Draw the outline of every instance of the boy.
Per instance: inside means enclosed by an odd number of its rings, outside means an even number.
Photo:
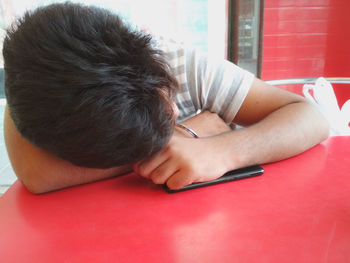
[[[132,170],[158,184],[167,183],[170,188],[177,189],[190,183],[211,180],[219,177],[228,171],[250,165],[276,161],[301,153],[328,137],[328,125],[323,116],[300,96],[270,86],[229,62],[201,56],[196,52],[162,39],[154,40],[150,36],[131,29],[114,14],[106,10],[77,4],[66,3],[49,5],[27,13],[12,29],[8,30],[3,49],[5,76],[5,90],[8,103],[5,114],[5,139],[10,159],[17,176],[29,190],[35,193],[41,193],[122,174]],[[198,133],[199,138],[194,138],[175,123],[185,120],[188,127]],[[231,131],[222,122],[237,124],[247,128]],[[199,110],[205,113],[191,119]],[[220,127],[212,132],[212,126]]]

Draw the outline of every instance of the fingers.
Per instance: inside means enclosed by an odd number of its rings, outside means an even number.
[[[185,175],[184,172],[179,172],[179,167],[177,162],[170,158],[167,158],[167,155],[164,153],[160,154],[153,159],[147,162],[140,162],[134,165],[134,171],[141,176],[148,179],[152,180],[156,184],[163,184],[167,182],[167,185],[173,189],[177,189],[189,184],[188,181],[189,176]]]
[[[193,183],[188,175],[189,174],[186,174],[181,171],[177,171],[166,181],[167,187],[173,190],[176,190],[181,188],[192,183]]]
[[[162,184],[166,183],[170,189],[178,189],[183,187],[194,182],[192,177],[193,173],[190,172],[186,169],[180,168],[177,162],[170,158],[166,159],[166,154],[163,154],[156,157],[148,162],[139,163],[134,165],[134,171],[143,177],[152,180],[156,184]]]
[[[169,156],[165,150],[156,155],[156,156],[149,160],[136,163],[133,168],[136,173],[143,177],[150,179],[152,173],[159,167],[169,159]],[[164,170],[164,168],[161,169]]]
[[[213,155],[210,145],[208,145],[207,140],[210,142],[216,138],[214,137],[201,140],[202,139],[183,138],[174,136],[171,141],[165,149],[149,160],[143,161],[134,165],[134,171],[143,177],[151,180],[156,184],[162,184],[166,182],[169,188],[174,189],[178,189],[193,182],[207,180],[217,175],[216,167],[211,167],[210,163]],[[215,170],[213,174],[213,169]]]
[[[143,177],[151,180],[156,184],[164,184],[168,179],[170,177],[175,173],[177,172],[178,166],[176,162],[174,162],[174,160],[170,158],[166,159],[168,155],[165,154],[157,156],[155,159],[149,160],[151,161],[136,164],[134,167],[135,172],[139,174],[139,175]]]
[[[150,179],[156,184],[163,184],[177,172],[178,167],[175,162],[170,161],[172,160],[168,160],[159,166],[154,170],[152,172],[150,175]]]

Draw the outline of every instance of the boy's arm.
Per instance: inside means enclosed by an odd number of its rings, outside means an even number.
[[[260,80],[256,79],[253,84],[234,121],[235,123],[248,127],[207,138],[179,138],[174,136],[166,148],[152,160],[138,164],[134,166],[135,171],[142,176],[150,179],[159,184],[166,182],[171,189],[177,189],[194,182],[209,181],[219,177],[228,171],[250,165],[268,163],[284,159],[300,153],[319,143],[328,137],[328,124],[325,118],[310,104],[303,97],[269,85]]]
[[[91,182],[123,174],[132,170],[130,166],[125,166],[108,169],[94,169],[75,166],[68,162],[63,160],[48,152],[36,147],[21,136],[17,130],[10,116],[8,106],[5,107],[4,130],[5,141],[10,161],[19,180],[25,185],[27,189],[33,193],[42,193],[56,190],[72,186]]]
[[[6,146],[11,163],[18,178],[26,187],[30,192],[38,194],[56,190],[72,186],[91,182],[119,175],[132,171],[132,166],[127,166],[117,167],[109,169],[94,169],[75,166],[68,162],[63,160],[48,152],[36,147],[20,135],[15,126],[10,116],[8,107],[6,105],[4,123],[4,130]],[[210,136],[230,129],[216,114],[205,112],[187,121],[186,120],[185,124],[195,128],[198,133],[201,137]],[[177,136],[189,136],[180,130],[176,130]]]

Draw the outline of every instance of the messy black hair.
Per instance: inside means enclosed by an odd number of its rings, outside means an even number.
[[[171,75],[167,64],[161,51],[154,48],[152,37],[129,26],[117,15],[105,9],[66,2],[62,4],[52,4],[25,13],[7,32],[3,48],[5,79],[5,92],[11,116],[19,132],[31,143],[79,166],[98,168],[106,168],[133,163],[152,156],[163,148],[169,140],[173,132],[174,118],[171,102],[177,88],[176,80]]]

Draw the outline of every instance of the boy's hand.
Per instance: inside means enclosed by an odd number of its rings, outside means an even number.
[[[230,131],[230,127],[216,114],[212,113],[206,111],[183,123],[197,132],[200,138],[198,139],[191,137],[184,131],[180,129],[176,129],[172,138],[166,148],[150,160],[139,163],[134,166],[135,172],[144,177],[150,179],[157,184],[162,184],[166,182],[169,188],[173,189],[177,189],[192,183],[213,180],[223,175],[227,170],[224,166],[224,164],[220,164],[221,145],[216,142],[215,135]],[[212,164],[215,157],[215,166]]]
[[[204,111],[199,114],[181,123],[194,130],[198,135],[200,138],[213,136],[226,132],[231,131],[231,129],[216,113],[212,113],[208,111]],[[179,135],[183,134],[187,137],[191,137],[185,132],[181,130],[175,129],[175,135]]]

